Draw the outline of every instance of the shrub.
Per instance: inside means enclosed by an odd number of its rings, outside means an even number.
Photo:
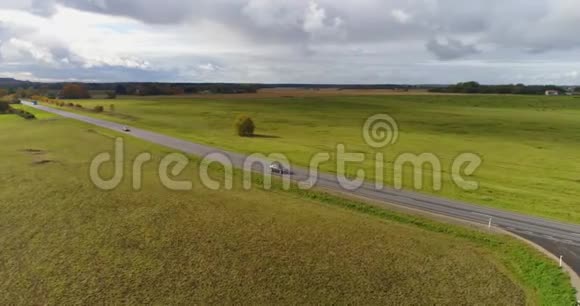
[[[110,112],[114,112],[115,110],[115,105],[114,104],[110,104],[109,107]]]
[[[94,111],[99,113],[104,111],[104,107],[99,105],[100,106],[95,106],[93,110],[94,110]]]
[[[23,110],[17,109],[12,109],[12,113],[13,113],[27,120],[29,120],[36,119],[36,118],[33,114]]]
[[[247,116],[243,115],[237,118],[235,122],[235,129],[237,134],[242,137],[250,137],[254,135],[255,126],[251,118]]]
[[[20,115],[22,115],[20,116],[27,120],[31,120],[36,119],[35,115],[34,115],[31,113],[24,111],[22,111]]]
[[[75,103],[68,103],[67,106],[72,107],[76,106],[73,104]]]
[[[7,113],[10,109],[9,103],[5,102],[0,101],[0,113]]]
[[[83,108],[84,107],[80,104],[76,104],[75,107],[79,108]]]
[[[116,99],[117,95],[116,92],[112,91],[113,92],[107,92],[106,94],[106,98],[109,99]]]

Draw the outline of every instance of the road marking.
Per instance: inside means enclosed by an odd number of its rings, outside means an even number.
[[[492,218],[492,216],[476,212],[469,212],[472,214],[482,216],[488,218]]]

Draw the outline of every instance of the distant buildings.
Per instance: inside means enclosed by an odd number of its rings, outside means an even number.
[[[560,94],[559,91],[555,90],[546,90],[545,93],[546,96],[558,96]]]

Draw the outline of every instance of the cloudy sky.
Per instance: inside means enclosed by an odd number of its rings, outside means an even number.
[[[580,0],[138,0],[0,0],[0,77],[47,81],[66,80],[93,81],[150,81],[308,83],[447,83],[470,80],[486,83],[580,84],[580,35],[576,30],[580,28]]]

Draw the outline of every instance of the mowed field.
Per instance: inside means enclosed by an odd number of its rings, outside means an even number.
[[[265,303],[323,303],[411,305],[569,305],[575,298],[566,277],[555,264],[519,241],[401,215],[313,192],[252,190],[244,192],[237,182],[231,191],[213,191],[203,188],[197,180],[195,157],[181,179],[193,180],[194,189],[176,193],[161,186],[157,172],[158,159],[167,152],[164,148],[125,137],[126,160],[132,160],[140,151],[152,152],[155,160],[145,165],[142,191],[131,190],[130,163],[125,163],[126,176],[121,186],[113,191],[100,191],[89,182],[89,162],[98,152],[112,152],[113,139],[120,134],[36,111],[39,120],[27,121],[12,115],[0,115],[0,243],[0,304],[90,304]],[[127,100],[120,108],[149,109]],[[212,176],[221,176],[217,169]]]
[[[423,188],[418,191],[454,199],[569,222],[580,223],[580,161],[577,157],[580,147],[580,100],[573,97],[449,95],[411,95],[399,94],[376,96],[355,96],[295,91],[276,92],[265,92],[261,95],[128,98],[113,100],[88,100],[79,102],[89,108],[99,105],[115,104],[115,111],[97,115],[107,119],[157,131],[184,139],[246,153],[284,153],[297,165],[307,166],[313,154],[324,152],[335,153],[337,144],[345,144],[348,151],[365,153],[366,161],[361,164],[350,164],[347,173],[354,174],[357,169],[364,169],[368,180],[374,180],[374,159],[377,152],[385,153],[384,181],[391,186],[394,180],[394,160],[403,153],[433,153],[441,160],[443,169],[443,185],[441,190],[433,190],[431,180],[432,174],[429,167],[425,168]],[[375,150],[365,143],[362,136],[362,127],[367,117],[383,113],[388,114],[398,121],[399,135],[397,143],[385,149]],[[476,153],[484,162],[472,177],[480,184],[477,191],[464,191],[451,181],[451,165],[455,157],[464,152]],[[235,118],[241,114],[249,115],[257,125],[257,133],[264,137],[242,138],[235,135],[232,125]],[[404,187],[410,190],[415,189],[411,166],[404,168]],[[336,172],[336,163],[332,161],[320,166],[324,171]]]

